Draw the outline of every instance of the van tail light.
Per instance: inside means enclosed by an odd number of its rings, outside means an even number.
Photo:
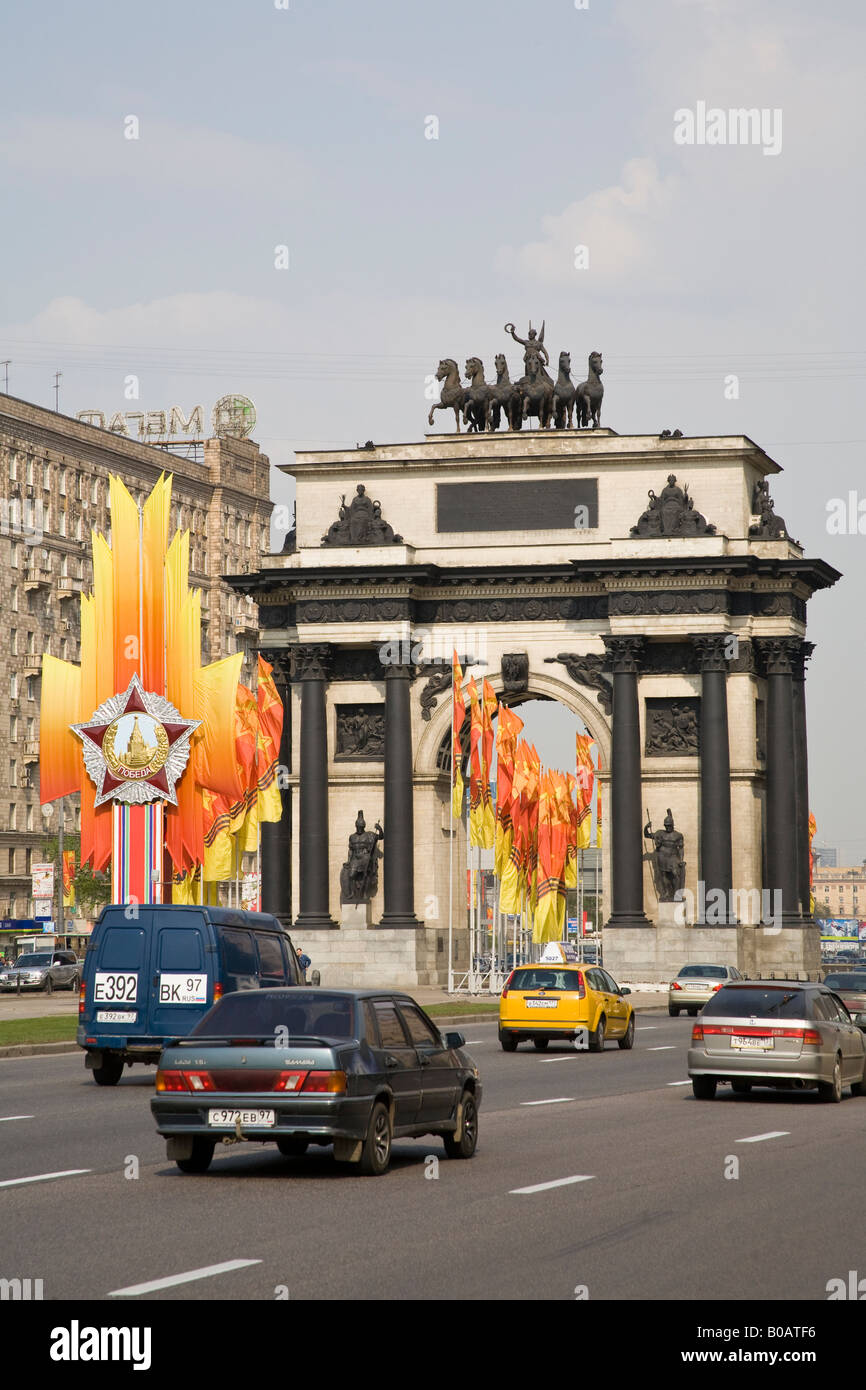
[[[345,1093],[347,1088],[347,1079],[345,1071],[309,1071],[300,1089],[305,1092],[332,1093],[336,1094]]]
[[[175,1069],[157,1071],[155,1087],[156,1091],[164,1093],[173,1092],[186,1092],[216,1091],[216,1087],[210,1074],[206,1071],[184,1071]]]
[[[670,990],[678,990],[678,991],[682,989],[682,987],[677,981],[673,981],[670,985]]]
[[[501,992],[501,998],[506,998],[508,994],[508,990],[515,972],[513,969],[508,977]]]
[[[85,1011],[85,997],[86,987],[84,981],[82,980],[79,991],[79,1000],[78,1009],[79,1017],[83,1016]]]
[[[692,1042],[704,1041],[704,1029],[703,1025],[699,1023],[694,1023],[692,1031]]]
[[[215,982],[213,989],[213,1003],[216,1004],[223,996],[223,985],[219,982]]]

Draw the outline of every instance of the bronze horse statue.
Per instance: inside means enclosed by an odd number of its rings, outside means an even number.
[[[460,413],[464,406],[466,392],[460,382],[459,370],[455,359],[442,359],[437,369],[436,379],[445,382],[441,390],[439,403],[432,404],[427,423],[432,427],[434,410],[453,409],[455,414],[456,432],[460,432]]]
[[[471,385],[466,389],[463,411],[464,420],[469,432],[486,432],[490,427],[491,408],[493,389],[484,379],[484,370],[482,361],[475,356],[466,360],[464,373]]]
[[[600,416],[604,387],[600,379],[603,371],[602,354],[595,350],[588,356],[589,378],[578,386],[576,396],[578,427],[588,427],[591,419],[593,429],[600,426]]]
[[[549,428],[553,409],[554,384],[543,369],[543,365],[539,357],[531,357],[527,365],[527,375],[518,382],[521,389],[523,403],[522,418],[526,419],[536,415],[541,429]]]
[[[567,428],[571,429],[576,393],[576,389],[571,380],[570,353],[566,351],[562,351],[559,356],[559,366],[558,377],[554,387],[554,424],[557,429],[565,429],[567,417]]]
[[[498,430],[503,412],[509,429],[513,431],[520,429],[522,424],[522,403],[519,385],[511,382],[506,357],[501,353],[495,356],[495,366],[497,374],[496,384],[490,387],[492,393],[491,412],[491,430]]]

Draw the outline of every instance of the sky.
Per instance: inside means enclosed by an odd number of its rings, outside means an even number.
[[[249,395],[259,411],[255,437],[272,460],[274,503],[290,507],[293,484],[275,469],[300,449],[419,439],[426,430],[426,382],[441,357],[492,359],[503,347],[502,324],[546,321],[550,348],[568,348],[577,367],[597,348],[605,362],[604,423],[621,433],[748,434],[784,467],[771,492],[791,534],[845,577],[809,603],[809,639],[817,643],[807,686],[811,798],[820,840],[839,847],[842,864],[866,859],[861,755],[842,737],[861,729],[866,521],[862,236],[864,205],[862,73],[866,67],[866,14],[859,0],[630,0],[440,1],[434,7],[401,0],[199,0],[26,5],[19,0],[3,12],[4,81],[0,95],[0,360],[8,358],[11,394],[52,406],[54,373],[61,370],[61,411],[211,407],[227,391]],[[691,113],[714,109],[757,108],[766,122],[753,143],[677,143]],[[139,402],[123,399],[127,376],[139,377]],[[575,726],[563,710],[563,751]]]

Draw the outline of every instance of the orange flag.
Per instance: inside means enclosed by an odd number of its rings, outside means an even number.
[[[451,752],[453,775],[452,816],[459,820],[462,814],[464,794],[464,783],[462,773],[462,757],[461,734],[466,715],[466,703],[462,688],[463,674],[455,649],[452,658],[452,743]]]
[[[502,879],[509,861],[513,837],[512,812],[512,790],[516,747],[519,735],[524,726],[523,721],[507,706],[500,704],[496,732],[497,770],[497,791],[495,849],[495,874]]]

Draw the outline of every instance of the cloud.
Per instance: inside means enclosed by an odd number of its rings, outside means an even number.
[[[575,268],[576,247],[587,246],[593,286],[629,279],[649,264],[659,228],[665,221],[678,193],[676,177],[661,178],[654,160],[635,158],[625,164],[620,183],[595,192],[565,207],[563,212],[542,217],[543,238],[519,248],[503,247],[495,254],[495,268],[506,274],[522,273],[547,284],[574,284],[581,272]]]
[[[0,130],[0,166],[34,177],[81,181],[126,181],[149,192],[188,194],[221,193],[249,196],[251,189],[270,186],[280,182],[298,192],[299,181],[309,178],[303,159],[287,146],[249,141],[228,132],[153,119],[144,111],[136,113],[139,120],[139,139],[126,139],[124,133],[125,112],[109,120],[70,116],[62,120],[46,115],[9,116]]]

